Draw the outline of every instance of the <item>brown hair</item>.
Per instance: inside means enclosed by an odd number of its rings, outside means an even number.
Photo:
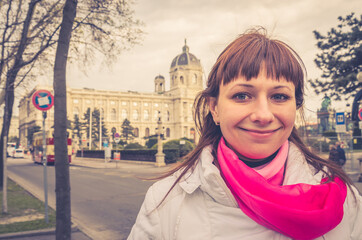
[[[258,76],[261,68],[265,69],[267,76],[278,80],[282,77],[295,85],[295,94],[297,107],[303,119],[302,107],[304,100],[304,83],[306,72],[305,67],[301,59],[296,52],[283,42],[269,38],[266,34],[265,29],[261,28],[248,31],[241,35],[227,46],[225,50],[220,54],[209,75],[206,89],[199,93],[194,102],[194,117],[197,129],[200,134],[200,139],[198,144],[194,150],[185,157],[182,163],[160,178],[168,176],[181,169],[181,173],[167,194],[169,193],[186,172],[195,166],[203,149],[208,145],[212,146],[215,164],[218,165],[216,154],[216,150],[220,139],[222,135],[220,127],[216,125],[209,110],[209,98],[218,98],[219,92],[219,85],[226,84],[238,77],[242,77],[248,80]],[[304,155],[308,163],[313,166],[316,170],[324,172],[330,182],[335,176],[339,176],[349,187],[353,184],[345,172],[338,166],[332,162],[321,158],[309,150],[299,136],[295,127],[294,127],[288,140],[295,144],[301,151]]]

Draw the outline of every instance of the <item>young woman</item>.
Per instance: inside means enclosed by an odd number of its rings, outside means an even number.
[[[263,30],[252,30],[238,37],[219,56],[208,78],[207,87],[195,100],[195,120],[201,135],[198,145],[192,153],[188,155],[183,163],[150,188],[128,239],[188,239],[207,240],[248,239],[336,239],[362,239],[362,200],[346,174],[335,164],[321,158],[309,151],[300,139],[294,126],[296,111],[302,109],[304,89],[304,66],[298,55],[286,43],[268,38]]]

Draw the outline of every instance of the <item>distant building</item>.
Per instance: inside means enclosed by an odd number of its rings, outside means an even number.
[[[10,125],[8,136],[8,142],[9,140],[9,139],[14,138],[19,136],[19,117],[13,115],[11,120]],[[3,124],[3,112],[1,109],[0,114],[0,125],[2,128]]]
[[[67,109],[68,117],[72,122],[77,114],[81,120],[88,108],[101,110],[100,111],[109,135],[113,127],[116,132],[121,133],[121,126],[124,120],[128,119],[133,127],[136,137],[134,141],[143,144],[146,140],[143,138],[156,134],[157,122],[160,111],[164,129],[164,136],[168,139],[176,139],[184,137],[194,139],[197,143],[198,139],[192,115],[192,108],[195,97],[197,93],[203,90],[203,71],[200,61],[190,52],[185,40],[185,44],[182,49],[182,53],[178,55],[172,60],[170,68],[170,90],[165,90],[165,77],[160,75],[156,76],[154,80],[154,93],[142,93],[134,91],[123,92],[119,91],[111,91],[91,89],[86,88],[80,89],[67,88]],[[38,86],[20,100],[19,109],[19,133],[21,144],[27,145],[27,137],[29,128],[36,126],[42,126],[42,113],[34,107],[32,103],[32,94],[39,89],[46,89],[53,92],[52,88],[48,86]],[[53,126],[54,118],[54,107],[49,111],[46,123],[46,128]]]

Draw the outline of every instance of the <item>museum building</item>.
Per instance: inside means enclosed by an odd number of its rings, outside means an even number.
[[[185,44],[182,49],[182,53],[178,55],[172,60],[170,68],[170,90],[165,90],[165,77],[159,75],[154,78],[154,93],[143,93],[135,91],[130,91],[126,92],[116,91],[99,90],[86,88],[81,89],[67,88],[67,113],[69,120],[74,121],[74,116],[78,115],[81,121],[88,108],[99,109],[109,136],[112,130],[121,134],[121,127],[124,120],[128,119],[132,127],[134,127],[134,133],[136,137],[133,141],[143,145],[146,141],[144,137],[156,134],[157,122],[160,115],[166,140],[177,139],[184,137],[198,141],[198,136],[193,119],[192,111],[194,100],[197,94],[203,90],[203,72],[200,60],[190,52],[185,39]],[[35,126],[41,127],[43,119],[41,111],[36,109],[32,102],[32,94],[41,88],[53,92],[52,87],[39,85],[27,94],[20,100],[19,107],[19,135],[21,146],[28,146],[27,140],[28,130]],[[52,127],[54,122],[54,107],[48,111],[45,123],[46,130]],[[76,143],[82,139],[72,139]]]

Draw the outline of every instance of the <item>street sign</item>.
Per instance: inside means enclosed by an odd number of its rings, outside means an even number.
[[[115,133],[114,136],[114,141],[118,144],[120,141],[120,137],[119,133]]]
[[[362,107],[360,110],[359,108],[358,117],[362,122]]]
[[[336,132],[339,133],[346,132],[345,117],[345,113],[343,112],[337,112],[336,115]]]
[[[359,128],[362,129],[362,121],[360,121],[359,124]]]
[[[54,98],[50,91],[46,90],[38,90],[33,94],[32,99],[33,105],[39,110],[44,111],[49,110],[54,104]]]

